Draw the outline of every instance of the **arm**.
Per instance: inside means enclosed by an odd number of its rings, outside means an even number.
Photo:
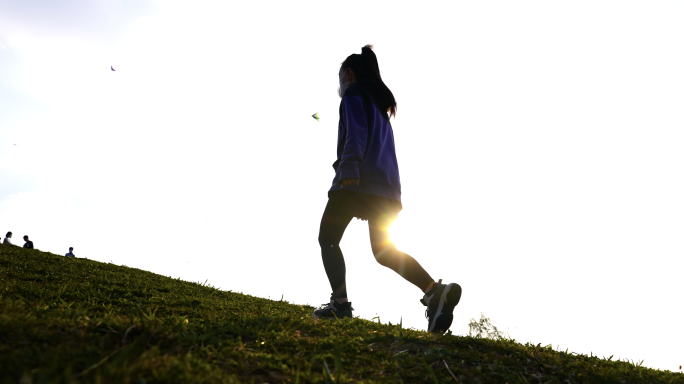
[[[344,123],[346,131],[346,138],[344,148],[339,165],[340,169],[340,180],[351,178],[360,179],[360,174],[359,167],[363,162],[368,134],[368,127],[365,102],[359,97],[345,97],[343,100],[343,111]]]

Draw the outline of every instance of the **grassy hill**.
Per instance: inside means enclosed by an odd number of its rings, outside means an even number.
[[[311,316],[312,307],[217,290],[209,286],[179,280],[132,268],[82,259],[70,259],[44,252],[0,245],[0,383],[380,383],[684,383],[684,374],[645,368],[630,363],[555,351],[549,347],[519,344],[513,341],[438,335],[360,319],[337,321],[314,321]]]

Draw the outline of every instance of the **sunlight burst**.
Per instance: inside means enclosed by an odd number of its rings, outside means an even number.
[[[391,242],[397,245],[397,239],[401,238],[402,237],[403,229],[398,220],[396,220],[389,226],[388,230],[390,235],[389,240]]]

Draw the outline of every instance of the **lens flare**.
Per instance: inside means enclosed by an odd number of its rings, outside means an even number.
[[[401,237],[401,232],[402,232],[401,227],[398,223],[398,220],[395,220],[389,225],[388,230],[390,236],[389,237],[389,241],[394,244],[396,245],[397,244],[397,240]]]

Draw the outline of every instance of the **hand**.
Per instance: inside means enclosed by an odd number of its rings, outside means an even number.
[[[340,181],[341,187],[342,188],[347,185],[354,186],[358,186],[360,181],[359,178],[345,178]]]

